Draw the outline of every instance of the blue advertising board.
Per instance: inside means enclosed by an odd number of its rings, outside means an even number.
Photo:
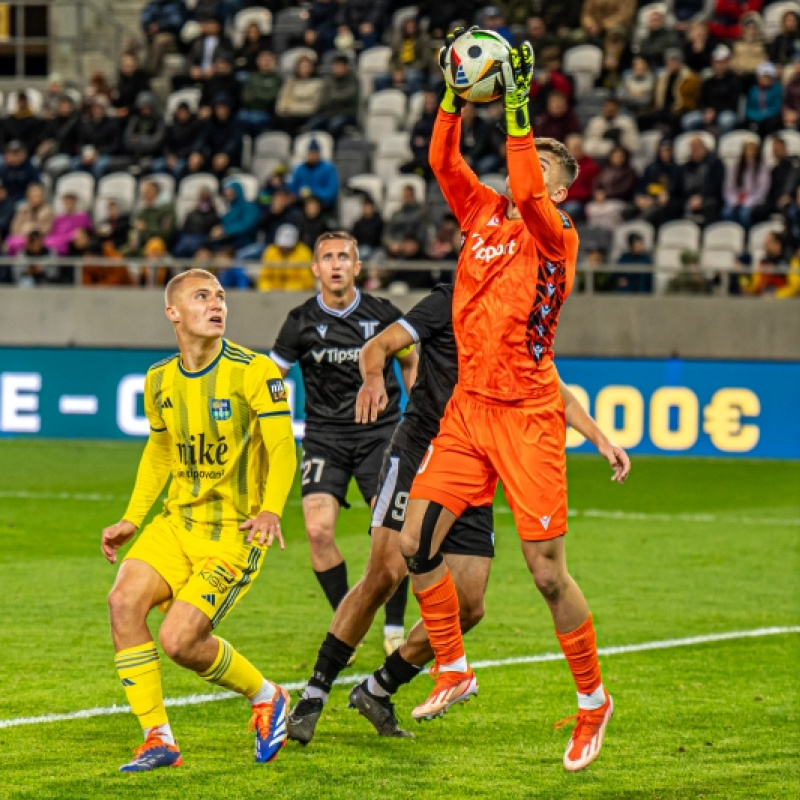
[[[603,359],[558,358],[560,375],[612,439],[633,453],[743,456],[800,459],[800,415],[794,412],[800,393],[800,363],[690,361],[675,359]],[[148,425],[143,412],[142,390],[147,366],[169,355],[171,351],[33,348],[0,348],[0,436],[115,439],[147,436]],[[304,393],[299,372],[295,367],[287,378],[296,436],[302,437]],[[592,449],[575,431],[568,432],[568,449],[580,452]]]

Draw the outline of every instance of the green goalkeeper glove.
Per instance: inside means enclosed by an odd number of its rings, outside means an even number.
[[[444,83],[444,91],[440,102],[440,106],[445,112],[453,114],[460,114],[461,109],[465,106],[466,102],[457,95],[445,78]],[[466,28],[460,26],[455,28],[446,36],[445,40],[446,44],[439,51],[439,66],[445,73],[446,55],[448,50],[456,39],[467,32]],[[469,30],[477,29],[476,27]]]
[[[529,99],[530,89],[533,77],[534,53],[531,44],[527,41],[523,41],[519,48],[510,49],[509,61],[503,65],[503,73],[505,88],[504,102],[507,133],[511,137],[523,137],[531,131],[531,125],[529,117]]]

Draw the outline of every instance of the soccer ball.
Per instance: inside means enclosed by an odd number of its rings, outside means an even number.
[[[492,31],[480,29],[469,31],[456,39],[445,54],[444,76],[447,83],[459,97],[470,102],[481,103],[491,102],[502,96],[505,91],[502,72],[503,64],[508,62],[510,46],[504,38]]]

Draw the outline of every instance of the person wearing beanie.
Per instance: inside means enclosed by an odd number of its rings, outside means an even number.
[[[290,190],[296,197],[303,198],[313,195],[319,198],[324,210],[329,211],[334,208],[339,191],[339,179],[335,164],[322,158],[321,147],[316,138],[310,140],[305,160],[294,171],[290,185]]]

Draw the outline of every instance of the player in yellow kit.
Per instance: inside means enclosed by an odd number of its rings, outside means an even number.
[[[212,273],[192,269],[173,278],[166,288],[166,315],[174,327],[180,352],[150,368],[146,376],[144,404],[151,431],[141,460],[131,501],[121,521],[103,530],[101,550],[110,563],[116,563],[118,550],[133,537],[171,475],[171,482],[163,513],[146,526],[124,559],[108,599],[118,673],[132,709],[141,723],[146,741],[120,770],[133,773],[182,764],[181,754],[172,733],[163,702],[159,654],[147,625],[147,615],[155,605],[167,612],[158,634],[163,650],[177,664],[198,673],[201,678],[246,696],[252,705],[251,727],[256,733],[256,761],[272,761],[286,741],[286,715],[289,697],[285,689],[269,681],[227,642],[211,632],[246,593],[259,572],[266,550],[276,538],[284,548],[280,520],[296,470],[296,454],[286,391],[280,372],[271,360],[223,339],[227,312],[224,291]]]

